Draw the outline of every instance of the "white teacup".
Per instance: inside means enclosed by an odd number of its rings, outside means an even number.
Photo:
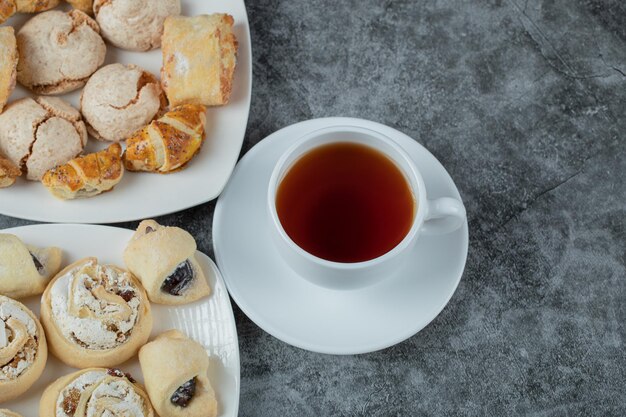
[[[448,197],[428,201],[423,179],[410,157],[393,140],[375,131],[355,126],[335,126],[314,131],[297,140],[278,160],[270,179],[267,197],[273,240],[280,254],[295,272],[311,282],[323,287],[344,290],[361,288],[379,282],[392,275],[411,255],[420,234],[442,234],[452,232],[463,225],[466,215],[465,209],[461,201]],[[315,256],[298,246],[288,235],[281,224],[276,207],[276,194],[280,183],[288,171],[298,159],[316,147],[339,142],[352,142],[372,147],[390,158],[404,174],[415,198],[416,208],[411,228],[401,242],[385,254],[367,261],[351,263],[332,262]]]

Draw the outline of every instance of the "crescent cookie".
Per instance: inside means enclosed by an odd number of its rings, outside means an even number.
[[[157,413],[162,417],[213,417],[217,415],[217,402],[214,391],[208,378],[209,358],[203,347],[177,330],[171,330],[160,335],[153,341],[145,345],[139,352],[139,359],[148,394]]]
[[[5,296],[0,296],[0,403],[6,402],[19,396],[28,390],[38,379],[44,370],[47,359],[47,351],[46,338],[42,326],[32,312],[21,303]]]
[[[123,362],[134,356],[142,345],[148,340],[153,321],[149,302],[144,290],[134,276],[127,271],[113,265],[100,265],[96,258],[85,258],[70,265],[57,274],[45,290],[41,302],[41,320],[47,334],[51,351],[55,356],[68,365],[78,368],[94,366],[114,366]]]
[[[0,294],[13,298],[22,298],[42,293],[53,275],[58,272],[61,267],[62,257],[61,249],[54,247],[40,249],[34,246],[26,245],[16,236],[9,234],[0,234]]]
[[[140,279],[151,301],[160,304],[178,305],[192,302],[210,294],[210,288],[203,272],[195,257],[196,249],[196,242],[190,234],[184,230],[176,227],[163,227],[153,220],[144,220],[140,224],[124,252],[124,261],[129,270]]]
[[[154,413],[148,397],[143,388],[129,375],[117,369],[91,368],[78,371],[60,378],[48,386],[41,397],[39,417],[95,417],[108,416],[141,417],[153,417]]]

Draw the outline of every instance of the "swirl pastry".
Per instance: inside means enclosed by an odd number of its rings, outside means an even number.
[[[40,401],[40,417],[153,417],[154,413],[148,397],[142,387],[129,375],[124,373],[117,369],[91,368],[78,371],[60,378],[51,384],[44,392]]]
[[[100,265],[96,258],[86,258],[70,265],[63,270],[53,279],[44,292],[41,302],[41,319],[49,341],[51,352],[64,363],[77,368],[93,366],[114,366],[123,362],[135,355],[138,350],[148,339],[152,326],[152,318],[150,306],[145,292],[138,281],[129,272],[112,265]]]
[[[58,248],[53,247],[40,249],[23,243],[18,237],[10,234],[0,234],[0,294],[13,298],[22,298],[43,293],[51,277],[60,270],[62,259],[62,251]]]
[[[15,412],[5,409],[0,409],[0,417],[22,417],[21,415]]]
[[[211,293],[205,276],[195,257],[196,243],[193,237],[185,230],[175,227],[163,227],[153,220],[144,220],[140,224],[124,252],[124,261],[130,271],[140,279],[151,301],[160,304],[179,305],[195,301]]]
[[[160,335],[153,341],[145,345],[139,352],[139,360],[149,396],[156,411],[161,417],[213,417],[217,415],[217,403],[214,391],[207,376],[209,365],[209,357],[202,346],[176,330],[171,330]],[[167,357],[167,361],[162,360]]]
[[[0,296],[0,403],[13,399],[24,393],[33,385],[43,372],[47,359],[47,348],[45,335],[42,326],[32,312],[22,304],[8,297]]]

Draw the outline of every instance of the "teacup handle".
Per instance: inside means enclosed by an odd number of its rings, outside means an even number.
[[[426,217],[421,230],[423,234],[430,235],[439,235],[449,233],[456,230],[463,225],[466,217],[466,211],[461,201],[453,198],[445,197],[434,200],[428,200]]]

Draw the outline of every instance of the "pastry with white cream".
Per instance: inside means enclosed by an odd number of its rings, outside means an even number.
[[[131,273],[117,266],[100,264],[96,258],[85,258],[70,265],[57,274],[45,290],[41,302],[41,320],[47,334],[51,353],[68,365],[78,368],[94,366],[115,366],[131,358],[148,339],[152,326],[152,314],[147,296],[141,285]]]
[[[39,417],[103,417],[107,416],[142,417],[153,417],[154,413],[148,397],[143,388],[129,375],[117,369],[91,368],[78,371],[60,378],[51,384],[44,392],[40,401]]]
[[[42,374],[47,360],[47,351],[46,338],[42,326],[32,312],[21,303],[5,296],[0,296],[0,403],[14,399],[28,390]]]

